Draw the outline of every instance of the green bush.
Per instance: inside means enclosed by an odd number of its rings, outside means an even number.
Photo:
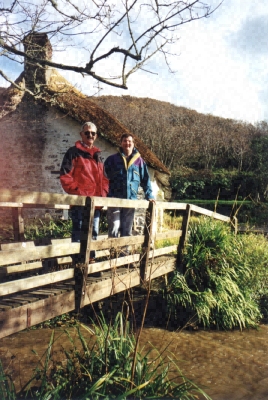
[[[209,200],[215,200],[219,195],[221,200],[229,200],[237,198],[241,201],[249,196],[255,199],[258,195],[263,201],[265,197],[264,194],[265,188],[260,175],[250,171],[247,172],[234,170],[232,171],[222,169],[217,171],[205,170],[190,170],[186,173],[174,172],[171,178],[172,196],[174,200],[192,199]]]
[[[208,218],[203,218],[190,225],[188,241],[183,258],[184,275],[177,271],[164,292],[167,302],[168,311],[173,320],[179,321],[179,307],[183,307],[197,316],[199,323],[208,328],[215,327],[219,329],[231,329],[237,327],[241,329],[248,327],[256,327],[261,318],[260,305],[261,299],[267,295],[268,271],[267,267],[268,257],[267,240],[263,237],[251,235],[234,235],[227,224]]]

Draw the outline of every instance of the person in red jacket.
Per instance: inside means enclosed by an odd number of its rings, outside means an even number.
[[[81,136],[81,140],[77,141],[74,146],[68,149],[63,159],[60,171],[60,180],[65,193],[84,196],[95,196],[106,197],[108,192],[109,184],[109,180],[105,177],[103,162],[100,149],[93,145],[97,137],[97,127],[91,122],[87,122],[82,125]],[[84,208],[79,206],[73,206],[71,210],[72,228],[72,242],[80,242]],[[96,240],[98,235],[99,229],[100,209],[96,208],[94,215],[92,239]],[[94,261],[95,253],[93,250],[90,255],[92,263]],[[74,262],[80,262],[77,257]]]

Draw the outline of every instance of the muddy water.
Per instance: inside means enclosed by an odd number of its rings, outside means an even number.
[[[142,334],[141,345],[148,346],[149,341],[161,351],[169,343],[168,350],[178,360],[178,364],[184,375],[199,385],[202,385],[213,400],[268,400],[268,325],[261,325],[259,330],[238,331],[230,332],[204,331],[194,331],[170,332],[163,329],[153,328],[145,328]],[[15,381],[17,388],[21,387],[30,377],[37,362],[37,356],[30,351],[34,350],[42,357],[50,338],[51,330],[47,329],[21,332],[0,340],[0,357],[6,369],[12,376]],[[55,333],[56,340],[53,352],[53,358],[61,358],[63,353],[62,348],[69,346],[69,340],[60,328]],[[88,334],[84,330],[85,337]]]

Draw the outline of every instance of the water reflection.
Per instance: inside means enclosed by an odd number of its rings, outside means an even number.
[[[203,385],[207,393],[215,400],[268,400],[268,325],[261,325],[259,330],[225,332],[211,331],[194,331],[170,332],[163,329],[153,328],[145,328],[142,334],[141,341],[141,346],[148,346],[149,341],[159,350],[164,350],[168,344],[168,349],[178,361],[178,365],[185,375],[199,385]],[[50,338],[51,330],[47,329],[21,332],[0,340],[0,357],[5,367],[15,380],[17,388],[21,387],[31,376],[33,369],[37,363],[37,357],[31,352],[32,348],[42,357]],[[59,327],[56,331],[56,340],[53,352],[53,357],[58,358],[62,356],[64,348],[69,347],[69,340]],[[83,335],[88,336],[85,330]]]

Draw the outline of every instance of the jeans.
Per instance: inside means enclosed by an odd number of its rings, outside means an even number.
[[[70,215],[72,220],[72,242],[80,242],[81,240],[81,236],[83,235],[82,228],[82,223],[84,215],[84,207],[77,206],[73,206],[71,209]],[[99,231],[100,210],[99,209],[95,209],[93,222],[92,237],[93,240],[97,240],[97,238]],[[74,255],[73,259],[77,264],[77,262],[81,262],[80,258],[81,258],[79,253],[78,255]],[[96,254],[94,249],[93,251],[90,251],[90,258],[95,258]]]
[[[131,236],[132,234],[132,227],[134,218],[135,210],[134,208],[110,207],[109,206],[107,210],[108,230],[108,237],[118,237],[120,232],[120,237]],[[120,256],[123,256],[129,254],[129,250],[128,246],[124,246],[121,250]]]

